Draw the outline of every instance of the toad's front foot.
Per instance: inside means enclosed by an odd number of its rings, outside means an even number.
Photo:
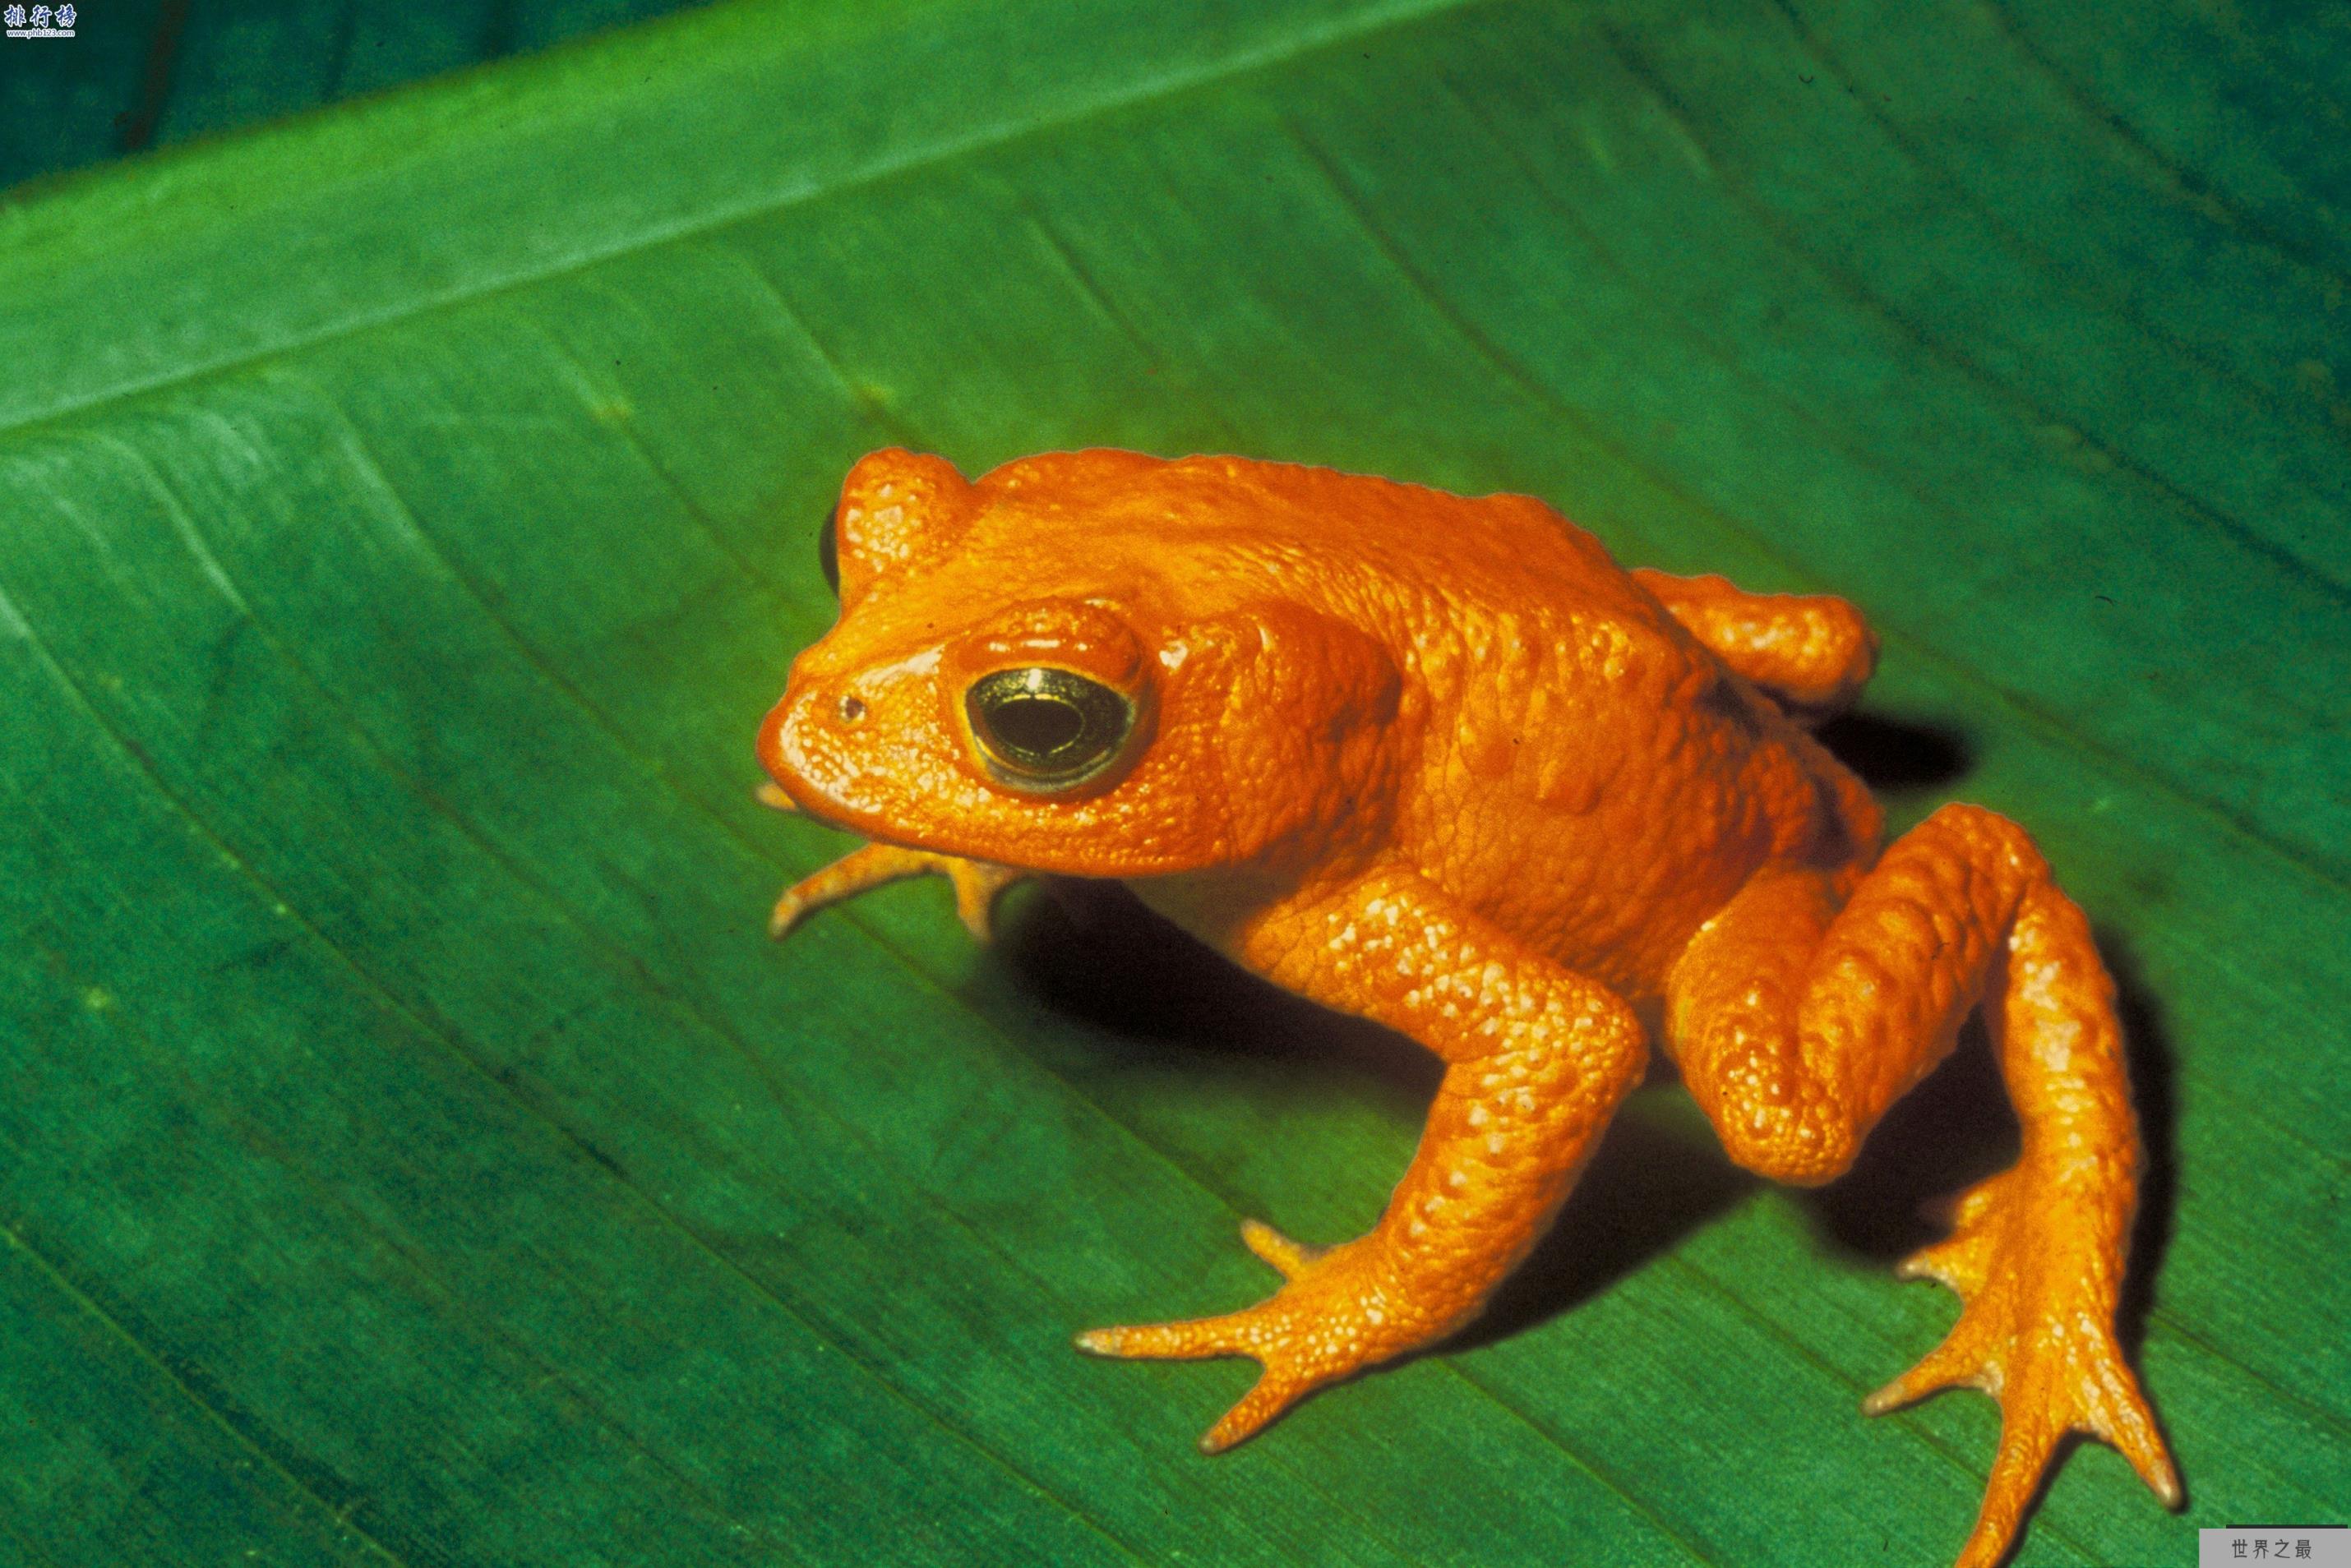
[[[2062,1223],[2063,1208],[2053,1183],[2039,1183],[2022,1167],[1984,1181],[1959,1197],[1954,1236],[1904,1261],[1901,1275],[1936,1279],[1956,1291],[1966,1303],[1957,1325],[1935,1351],[1865,1402],[1865,1413],[1877,1415],[1944,1388],[1970,1386],[1992,1395],[2001,1407],[2001,1435],[1979,1518],[1956,1568],[1987,1568],[2001,1560],[2059,1441],[2071,1430],[2093,1434],[2118,1449],[2167,1506],[2178,1506],[2181,1494],[2175,1469],[2139,1385],[2122,1356],[2112,1328],[2116,1280],[2095,1265]]]
[[[925,874],[945,875],[953,887],[959,919],[976,939],[984,942],[991,939],[993,909],[998,895],[1028,873],[992,864],[886,845],[870,844],[786,889],[773,908],[769,921],[769,934],[780,940],[811,911],[886,882]]]
[[[810,912],[887,882],[926,874],[945,875],[952,884],[959,919],[978,941],[991,940],[993,906],[999,893],[1029,874],[1014,867],[883,844],[869,844],[787,888],[773,907],[769,921],[769,935],[781,940]],[[754,794],[760,804],[788,814],[799,810],[789,795],[771,782],[762,782]]]
[[[1324,1250],[1301,1246],[1263,1223],[1250,1220],[1242,1226],[1242,1238],[1253,1251],[1281,1272],[1288,1282],[1274,1296],[1249,1309],[1219,1316],[1151,1325],[1098,1329],[1078,1335],[1076,1345],[1090,1354],[1113,1357],[1181,1359],[1247,1355],[1262,1364],[1263,1374],[1251,1391],[1200,1438],[1202,1451],[1214,1455],[1249,1438],[1311,1391],[1437,1337],[1455,1325],[1429,1322],[1409,1311],[1382,1263],[1375,1236]]]

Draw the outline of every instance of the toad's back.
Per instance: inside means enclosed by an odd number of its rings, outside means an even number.
[[[1520,940],[1644,1001],[1655,997],[1686,940],[1766,861],[1848,857],[1860,838],[1840,815],[1848,796],[1867,799],[1777,708],[1735,677],[1592,536],[1529,496],[1459,497],[1410,484],[1302,466],[1206,457],[1165,462],[1121,452],[1080,452],[1026,459],[979,482],[1007,504],[975,522],[967,556],[1053,549],[1119,597],[1165,597],[1195,615],[1271,599],[1309,605],[1368,632],[1387,649],[1403,678],[1398,730],[1416,748],[1399,780],[1389,850]]]

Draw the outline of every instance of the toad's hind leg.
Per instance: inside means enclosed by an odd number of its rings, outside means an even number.
[[[2116,1446],[2168,1505],[2179,1499],[2177,1477],[2146,1401],[2114,1338],[2113,1321],[2135,1201],[2139,1151],[2110,984],[2080,910],[2059,891],[2024,831],[1988,810],[1948,805],[1895,844],[1847,896],[1823,873],[1792,868],[1761,875],[1692,943],[1668,980],[1667,1042],[1692,1092],[1737,1161],[1777,1179],[1817,1184],[1843,1170],[1880,1114],[1949,1052],[1962,1020],[1981,1002],[2023,1138],[2019,1164],[1960,1196],[1954,1236],[1905,1262],[1901,1272],[1948,1283],[1965,1302],[1959,1323],[1934,1353],[1865,1402],[1873,1415],[1949,1386],[1974,1386],[2000,1400],[2003,1429],[1980,1516],[1959,1560],[1961,1568],[1986,1568],[2002,1556],[2059,1440],[2070,1430],[2092,1433]]]

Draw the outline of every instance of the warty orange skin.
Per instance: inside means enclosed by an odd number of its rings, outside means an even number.
[[[834,514],[842,614],[798,660],[758,740],[770,798],[873,841],[783,895],[773,928],[893,877],[943,872],[977,934],[997,890],[1033,871],[1110,878],[1243,966],[1324,1005],[1395,1028],[1447,1064],[1418,1150],[1375,1229],[1335,1248],[1306,1248],[1252,1220],[1243,1240],[1288,1282],[1267,1302],[1221,1317],[1081,1334],[1080,1347],[1106,1356],[1254,1356],[1263,1376],[1202,1441],[1211,1453],[1246,1438],[1312,1389],[1459,1330],[1543,1231],[1655,1044],[1672,1060],[1735,1162],[1776,1180],[1813,1185],[1840,1175],[1882,1113],[1949,1052],[1962,1021],[1981,1006],[2023,1135],[2020,1163],[1957,1199],[1955,1234],[1900,1267],[1951,1286],[1966,1306],[1943,1345],[1865,1404],[1872,1414],[1952,1385],[1980,1387],[2001,1402],[2002,1437],[1962,1568],[2003,1557],[2061,1437],[2083,1430],[2116,1445],[2167,1504],[2180,1493],[2160,1432],[2113,1334],[2140,1158],[2110,985],[2085,924],[2022,827],[1983,808],[1949,805],[1887,847],[1871,795],[1808,732],[1855,696],[1874,666],[1875,638],[1842,599],[1747,595],[1721,579],[1621,569],[1596,541],[1530,497],[1466,497],[1322,469],[1215,456],[1169,462],[1111,450],[1040,455],[968,482],[944,460],[886,450],[853,467]],[[987,694],[1027,680],[1007,701],[1079,732],[1079,773],[1040,774]]]

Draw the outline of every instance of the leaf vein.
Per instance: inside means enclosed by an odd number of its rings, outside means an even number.
[[[1049,1500],[1134,1562],[1144,1561],[1137,1552],[1073,1502],[1035,1481],[999,1454],[886,1376],[865,1355],[832,1337],[780,1293],[632,1181],[604,1166],[578,1134],[515,1090],[461,1042],[454,1026],[444,1028],[407,1002],[307,915],[164,780],[144,751],[120,733],[36,631],[32,642],[39,656],[97,726],[147,779],[155,794],[272,902],[286,905],[292,918],[384,1003],[428,1039],[433,1040],[591,1162],[664,1224],[774,1305],[805,1332],[839,1350],[850,1364],[894,1399],[1011,1477],[1023,1490]],[[536,884],[390,758],[382,759],[418,795],[569,924],[578,927],[577,916]],[[631,955],[623,955],[627,966],[638,970],[647,991],[729,1043],[739,1053],[755,1059],[746,1041],[669,996]],[[0,585],[0,604],[13,597]],[[291,655],[279,647],[279,655],[292,664]]]
[[[2180,202],[2212,214],[2258,243],[2341,287],[2351,287],[2351,275],[2300,241],[2279,231],[2231,199],[2222,189],[2157,148],[2118,112],[2100,102],[2077,78],[2061,67],[2029,37],[1999,0],[1978,0],[1979,8],[2023,58],[2034,67],[2084,119],[2104,130]],[[2322,204],[2297,189],[2300,199],[2315,206]]]
[[[194,1387],[97,1301],[80,1289],[57,1262],[29,1242],[7,1221],[0,1219],[0,1240],[25,1256],[68,1301],[110,1332],[172,1385],[198,1413],[313,1504],[336,1526],[350,1532],[383,1561],[406,1568],[405,1561],[335,1506]]]

